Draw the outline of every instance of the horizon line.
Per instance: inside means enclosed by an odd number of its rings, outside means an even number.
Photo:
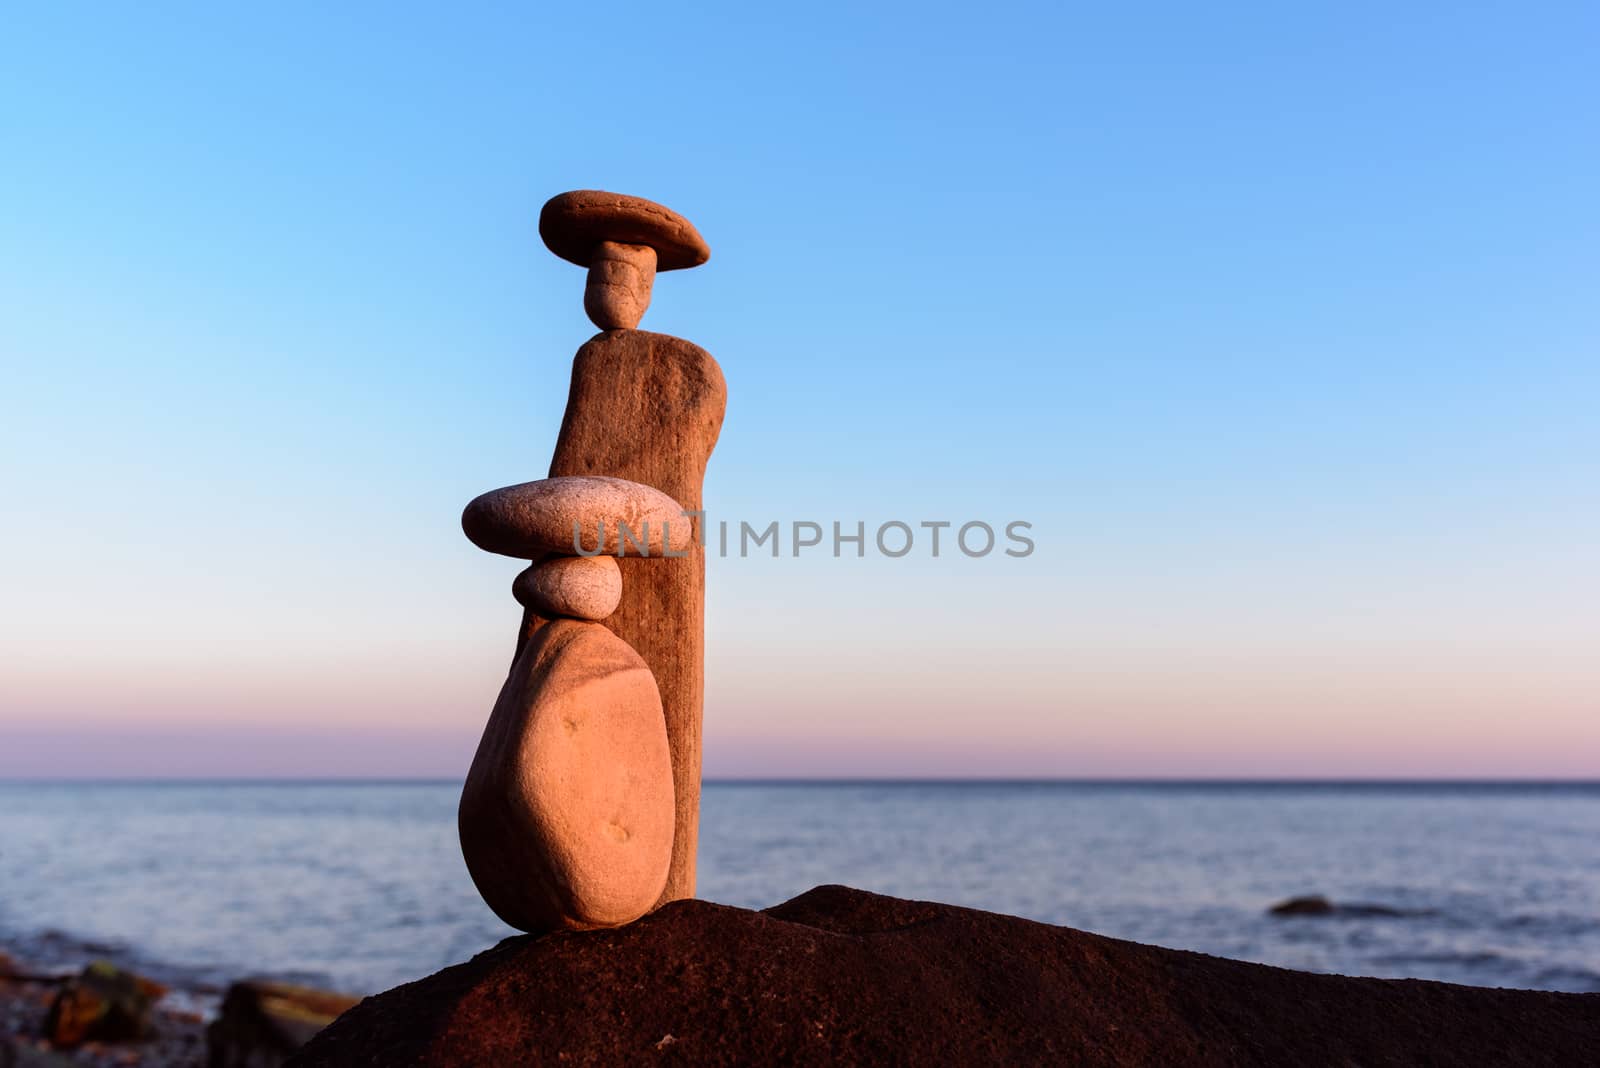
[[[1600,776],[1405,776],[944,776],[886,775],[882,776],[718,776],[702,778],[702,785],[751,785],[834,786],[869,785],[973,785],[1258,786],[1600,786]],[[306,776],[166,776],[162,775],[64,776],[0,776],[0,785],[441,785],[462,783],[466,776],[374,776],[352,775]]]

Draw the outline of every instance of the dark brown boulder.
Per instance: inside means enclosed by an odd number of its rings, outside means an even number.
[[[764,913],[680,900],[623,929],[509,939],[470,962],[366,1000],[316,1037],[289,1063],[304,1067],[357,1065],[810,1064],[1338,1065],[1593,1065],[1600,1046],[1600,997],[1307,974],[1131,943],[1001,915],[824,886]]]

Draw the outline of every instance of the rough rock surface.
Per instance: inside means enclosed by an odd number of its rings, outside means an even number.
[[[631,245],[607,241],[598,245],[593,254],[584,297],[584,307],[591,321],[602,330],[634,329],[650,304],[657,261],[655,250],[645,245]]]
[[[366,1000],[319,1035],[291,1063],[298,1066],[621,1064],[998,1064],[1296,1066],[1593,1065],[1600,1045],[1600,995],[1559,994],[1308,974],[1125,942],[1001,915],[883,897],[841,887],[822,887],[760,914],[696,901],[675,902],[625,929],[509,939],[474,960]]]
[[[551,476],[605,475],[623,478],[660,489],[690,512],[701,509],[703,475],[720,430],[726,402],[726,388],[719,364],[702,348],[676,337],[642,331],[618,331],[597,335],[581,347],[575,357],[568,403],[550,469]],[[704,645],[704,552],[697,526],[687,557],[668,559],[621,558],[623,589],[619,608],[602,623],[638,651],[653,672],[662,697],[672,755],[676,816],[671,872],[661,900],[693,897],[699,807]],[[539,619],[525,617],[523,639]]]
[[[665,883],[671,856],[674,815],[671,763],[659,693],[640,656],[600,624],[561,619],[544,624],[518,654],[488,723],[465,782],[458,812],[458,829],[468,870],[485,902],[508,924],[528,932],[622,924],[641,916],[655,903]]]

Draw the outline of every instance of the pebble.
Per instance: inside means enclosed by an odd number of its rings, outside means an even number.
[[[651,300],[657,260],[655,251],[649,246],[624,244],[608,241],[597,247],[589,271],[584,298],[585,311],[594,324],[602,330],[630,330],[637,327]]]
[[[513,595],[520,604],[547,618],[563,617],[591,621],[603,620],[614,612],[619,603],[622,590],[622,577],[616,559],[611,556],[590,557],[552,557],[535,564],[518,575],[513,585]]]

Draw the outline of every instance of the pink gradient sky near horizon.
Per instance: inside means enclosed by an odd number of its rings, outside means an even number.
[[[1326,574],[1289,581],[1290,563],[1239,562],[1199,580],[1171,574],[1129,585],[1035,561],[926,561],[886,576],[884,560],[711,559],[705,770],[707,777],[901,777],[1586,778],[1598,774],[1600,674],[1581,629],[1585,589],[1521,583],[1498,590],[1495,614],[1456,602],[1417,561],[1413,588],[1370,604],[1371,592]],[[456,581],[429,585],[430,599],[386,606],[375,587],[307,591],[306,609],[209,621],[105,608],[85,620],[63,610],[58,635],[6,633],[11,653],[0,675],[0,777],[460,777],[504,672],[517,610],[503,590],[516,562],[451,552]],[[878,596],[846,613],[829,613],[871,580]],[[1432,564],[1445,587],[1449,562]]]

